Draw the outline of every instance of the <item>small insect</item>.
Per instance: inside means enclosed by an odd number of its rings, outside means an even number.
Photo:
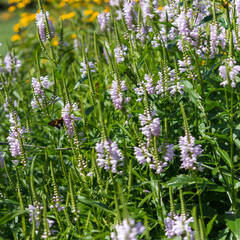
[[[228,1],[224,1],[226,2],[223,2],[222,6],[225,8],[227,7],[228,3]]]
[[[63,127],[63,119],[61,116],[61,118],[54,120],[51,121],[47,124],[53,127],[55,127],[59,129],[62,127]]]

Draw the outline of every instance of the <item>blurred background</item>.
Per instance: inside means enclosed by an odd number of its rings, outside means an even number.
[[[38,5],[37,0],[0,0],[0,43],[2,43],[2,46],[0,46],[0,54],[5,55],[12,47],[21,45],[25,45],[24,38],[28,35],[36,36],[35,15],[38,10]],[[43,7],[50,12],[53,22],[61,17],[64,20],[71,20],[76,24],[81,23],[84,28],[88,27],[97,18],[98,12],[103,11],[108,11],[108,4],[109,0],[42,0]],[[58,44],[57,39],[55,41],[56,46]]]

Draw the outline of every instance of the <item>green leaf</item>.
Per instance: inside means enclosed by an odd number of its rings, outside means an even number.
[[[94,105],[90,107],[85,110],[85,112],[86,116],[90,115],[93,111],[94,109]]]
[[[214,217],[208,222],[206,231],[206,235],[207,237],[210,233],[212,229],[213,225],[213,224],[217,216],[218,215],[214,215]]]
[[[231,213],[226,213],[224,214],[224,218],[226,222],[226,224],[231,231],[234,235],[237,238],[235,239],[240,239],[240,214],[239,212],[235,213],[233,213],[229,212]]]
[[[78,88],[79,87],[81,83],[87,79],[89,78],[86,76],[85,77],[79,80],[74,87],[74,90]]]
[[[96,207],[100,209],[113,215],[115,215],[115,213],[108,208],[107,205],[104,204],[100,202],[94,201],[85,197],[81,196],[78,196],[78,200],[83,203],[89,205],[94,206],[92,207]]]
[[[13,219],[16,218],[16,217],[24,214],[28,212],[25,210],[18,210],[7,214],[3,217],[0,219],[0,225],[1,225],[8,222]]]
[[[182,81],[182,82],[184,86],[184,91],[188,93],[189,95],[190,100],[194,103],[194,105],[198,108],[204,113],[205,111],[202,105],[200,99],[201,101],[201,96],[196,92],[194,91],[193,86],[189,81]]]
[[[228,153],[224,150],[223,150],[219,147],[215,147],[216,151],[222,158],[229,167],[231,166],[231,160]]]
[[[174,187],[187,185],[191,185],[196,183],[196,179],[198,183],[202,183],[203,181],[203,179],[199,178],[192,177],[185,175],[178,175],[180,176],[174,177],[166,184],[169,186],[174,186]]]

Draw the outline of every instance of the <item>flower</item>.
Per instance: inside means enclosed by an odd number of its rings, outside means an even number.
[[[153,85],[153,80],[152,76],[150,76],[146,74],[145,75],[144,80],[147,82],[145,83],[146,91],[151,95],[153,95],[155,93],[155,89]]]
[[[110,14],[108,11],[107,13],[105,12],[101,13],[98,15],[98,22],[102,31],[105,31],[107,25],[108,25],[110,18]]]
[[[118,147],[117,143],[114,141],[113,143],[111,140],[107,140],[103,141],[103,140],[99,143],[97,143],[95,148],[97,152],[97,159],[98,165],[108,171],[112,171],[113,173],[117,173],[117,166],[121,166],[123,161],[123,157],[121,152]]]
[[[194,238],[194,232],[189,225],[189,223],[193,222],[193,217],[186,219],[186,217],[184,214],[180,215],[173,215],[173,217],[171,213],[169,213],[167,218],[164,220],[165,224],[165,235],[169,238],[171,238],[175,236],[181,237],[185,240],[189,239],[188,236],[189,236],[191,240],[195,239]]]
[[[83,78],[87,76],[87,65],[85,61],[85,59],[81,64],[80,71],[82,72],[81,77]],[[89,62],[88,63],[88,64],[90,72],[96,72],[95,66],[91,61]]]
[[[126,91],[127,89],[125,82],[126,81],[121,81],[120,84],[118,80],[114,80],[112,83],[111,90],[110,88],[110,93],[114,106],[116,110],[118,109],[122,109],[123,105],[123,95],[122,91]]]
[[[123,9],[123,15],[126,23],[129,30],[134,30],[135,28],[135,26],[133,22],[134,22],[134,18],[136,13],[133,9],[136,2],[134,1],[136,0],[124,0]]]
[[[118,46],[114,49],[115,56],[117,61],[117,63],[123,62],[124,61],[124,57],[126,56],[127,47],[126,46],[122,44],[122,47]]]
[[[40,12],[36,14],[36,24],[38,28],[40,37],[43,42],[45,42],[48,40],[46,39],[50,39],[54,38],[55,32],[55,28],[54,30],[53,24],[49,17],[49,13],[48,11],[44,13],[42,10]],[[46,34],[47,32],[47,24],[49,27],[49,31],[50,31],[47,36]],[[46,24],[46,20],[47,18],[47,22]],[[46,13],[46,17],[45,15]]]
[[[74,134],[73,124],[75,124],[74,121],[78,119],[72,112],[77,111],[79,111],[79,109],[77,105],[75,104],[77,103],[71,104],[72,103],[67,103],[63,109],[62,110],[62,116],[64,123],[66,126],[68,131],[68,135],[72,138]]]
[[[225,87],[228,83],[228,78],[229,76],[230,83],[232,87],[236,87],[235,77],[239,74],[240,70],[240,65],[236,65],[235,66],[236,62],[234,59],[230,58],[226,63],[227,63],[227,68],[229,69],[226,69],[226,64],[219,67],[219,75],[225,80],[219,85],[223,85]],[[228,72],[228,77],[227,75]]]
[[[181,136],[179,140],[179,145],[181,152],[180,158],[182,162],[181,167],[187,170],[190,169],[191,169],[195,170],[196,168],[194,165],[194,164],[197,160],[197,156],[201,154],[204,151],[201,149],[201,145],[195,145],[195,138],[190,134],[186,131],[185,136]]]
[[[21,60],[19,60],[17,56],[13,56],[12,54],[8,53],[7,53],[4,58],[5,70],[6,68],[7,72],[12,73],[18,72],[18,71],[21,66]]]
[[[159,136],[160,134],[160,119],[158,118],[152,119],[152,118],[149,112],[146,112],[145,115],[141,114],[139,114],[139,118],[142,128],[139,129],[143,132],[141,133],[147,137],[147,147],[149,146],[151,137],[154,136]]]
[[[145,228],[142,224],[143,223],[139,222],[136,225],[134,219],[128,219],[130,220],[124,219],[122,223],[118,225],[115,225],[115,228],[116,232],[112,232],[111,235],[111,239],[114,240],[134,240],[138,239],[136,237],[144,232]]]
[[[9,136],[7,138],[10,148],[11,155],[14,157],[21,156],[22,152],[21,148],[20,139],[25,131],[20,126],[19,118],[17,115],[14,119],[14,114],[16,114],[10,113],[9,116],[9,121],[11,125],[10,128]],[[25,164],[27,163],[23,162],[24,165],[27,165]]]

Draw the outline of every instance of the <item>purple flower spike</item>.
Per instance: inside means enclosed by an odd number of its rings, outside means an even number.
[[[46,17],[45,19],[45,15],[43,11],[41,10],[40,12],[36,14],[36,24],[38,28],[40,37],[43,42],[46,42],[48,38],[49,39],[50,39],[54,38],[55,34],[55,30],[53,26],[53,24],[49,17],[49,11],[45,12],[46,13]],[[47,17],[47,19],[50,30],[50,36],[47,36],[46,33],[46,28],[47,26],[46,19]]]

